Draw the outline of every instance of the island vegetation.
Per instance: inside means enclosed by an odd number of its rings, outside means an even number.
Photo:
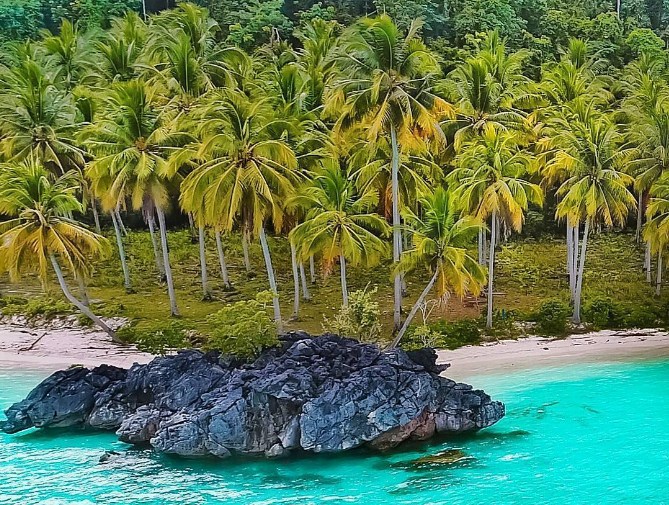
[[[515,336],[526,330],[558,335],[583,324],[599,327],[661,326],[669,323],[669,305],[661,290],[669,235],[669,94],[662,5],[641,2],[577,4],[460,1],[446,7],[434,2],[301,2],[259,1],[228,9],[226,0],[159,5],[155,2],[78,2],[60,6],[0,0],[0,22],[5,40],[0,75],[0,161],[0,266],[20,288],[5,286],[0,303],[4,315],[51,316],[76,310],[116,340],[133,341],[151,351],[194,344],[249,356],[272,344],[277,329],[327,330],[393,345],[454,347],[489,336]],[[113,330],[104,320],[115,315],[129,320],[125,327]]]

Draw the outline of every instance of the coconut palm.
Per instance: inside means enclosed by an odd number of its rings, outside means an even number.
[[[487,303],[487,328],[492,327],[493,313],[495,248],[499,238],[499,227],[501,222],[508,228],[517,232],[521,231],[526,211],[530,202],[541,206],[543,202],[543,192],[539,186],[526,180],[533,158],[520,148],[515,135],[492,124],[487,124],[480,136],[466,143],[455,160],[456,167],[449,176],[451,182],[454,186],[454,195],[458,200],[458,204],[466,215],[472,215],[484,222],[489,219],[491,235],[490,240]]]
[[[401,243],[399,189],[399,170],[401,147],[408,152],[427,141],[435,145],[441,145],[446,141],[438,122],[444,115],[453,113],[452,106],[431,92],[434,78],[440,71],[437,61],[417,35],[422,23],[413,21],[404,37],[388,15],[362,19],[343,34],[341,48],[336,60],[341,75],[334,79],[326,100],[326,111],[338,117],[335,131],[357,123],[362,123],[367,126],[367,139],[373,142],[389,138],[392,152],[391,186],[392,192],[393,260],[396,264],[400,261]],[[399,330],[401,315],[401,273],[394,273],[394,329]]]
[[[49,264],[55,273],[64,295],[74,306],[107,333],[115,342],[119,342],[114,332],[82,302],[75,298],[69,289],[61,267],[61,262],[76,278],[81,279],[90,272],[90,260],[103,254],[108,250],[106,239],[94,233],[68,216],[76,212],[83,212],[83,207],[76,197],[79,187],[75,173],[68,173],[56,179],[33,158],[25,163],[4,166],[0,184],[0,212],[11,219],[0,224],[0,268],[8,273],[13,281],[18,281],[23,272],[36,272],[45,287],[47,281]]]
[[[293,194],[295,184],[298,180],[297,159],[292,149],[282,138],[290,124],[275,118],[268,98],[250,98],[240,90],[213,90],[195,114],[199,119],[196,134],[198,141],[181,150],[172,160],[173,171],[190,162],[195,167],[181,184],[182,198],[189,201],[203,201],[204,221],[224,232],[230,231],[239,223],[244,237],[259,236],[271,287],[274,296],[274,316],[278,325],[281,321],[281,316],[276,282],[265,230],[266,222],[271,221],[278,230],[282,226],[285,200]]]
[[[45,68],[34,59],[24,59],[19,64],[0,76],[0,115],[3,119],[0,123],[0,148],[6,159],[21,161],[35,156],[47,168],[61,174],[76,167],[84,167],[84,153],[77,145],[74,135],[79,127],[77,111],[71,95],[56,87]]]
[[[113,19],[111,29],[106,31],[101,38],[95,45],[96,52],[94,56],[97,63],[95,72],[91,75],[101,89],[110,83],[129,80],[139,77],[141,71],[140,67],[147,38],[147,25],[138,14],[132,11],[128,11],[124,18]]]
[[[580,323],[581,298],[586,253],[589,234],[593,226],[600,225],[609,227],[624,224],[629,211],[636,208],[636,201],[629,188],[634,181],[633,177],[622,171],[623,163],[629,156],[629,148],[623,148],[624,138],[617,126],[608,116],[597,112],[591,104],[586,106],[581,104],[574,109],[575,113],[556,123],[552,144],[557,153],[545,166],[546,177],[562,181],[557,191],[559,202],[556,209],[556,217],[572,223],[578,228],[580,223],[584,223],[584,228],[579,257],[577,236],[573,244],[576,279],[573,298],[574,302],[573,322]]]
[[[486,124],[493,124],[500,128],[522,129],[526,114],[516,107],[516,101],[521,100],[521,95],[527,95],[525,90],[528,80],[523,74],[523,63],[529,54],[524,50],[508,54],[504,41],[499,36],[498,32],[494,31],[488,33],[476,55],[466,60],[453,71],[444,85],[446,95],[453,101],[456,111],[455,118],[444,123],[445,131],[453,133],[453,147],[457,152],[466,140],[480,134]]]
[[[666,253],[667,245],[669,242],[669,181],[666,174],[653,185],[650,191],[650,198],[646,213],[647,215],[647,221],[644,227],[643,236],[649,245],[651,254],[657,255],[656,295],[660,295],[661,291],[663,267],[663,258]]]
[[[176,174],[171,173],[166,158],[189,138],[174,131],[172,125],[165,122],[154,102],[154,90],[140,80],[116,83],[106,101],[106,107],[99,120],[85,131],[82,138],[86,146],[96,157],[89,165],[87,173],[92,182],[95,194],[106,195],[102,199],[103,207],[113,212],[128,199],[133,209],[143,211],[152,228],[154,211],[158,218],[162,250],[162,263],[165,273],[172,315],[179,316],[169,258],[165,214],[170,202],[168,188]]]
[[[90,36],[80,34],[76,26],[67,20],[62,20],[57,36],[47,32],[41,42],[46,56],[47,63],[54,68],[52,79],[61,89],[72,90],[80,83],[89,71],[93,63]]]
[[[461,298],[470,292],[477,297],[485,281],[485,271],[468,252],[468,248],[474,241],[483,225],[479,219],[471,216],[465,216],[458,219],[455,205],[447,191],[440,187],[431,194],[425,196],[420,199],[421,214],[410,214],[408,220],[413,231],[413,248],[404,252],[400,266],[404,272],[410,272],[425,266],[432,274],[428,283],[411,310],[390,347],[397,347],[418,310],[432,289],[436,286],[436,295],[441,298],[452,293]]]
[[[340,267],[340,273],[343,305],[348,306],[348,293],[346,273],[347,265],[371,267],[378,263],[386,253],[386,245],[382,238],[390,231],[385,219],[371,211],[375,205],[375,194],[357,195],[353,184],[337,168],[329,168],[314,178],[313,185],[305,187],[289,204],[302,206],[309,209],[304,222],[296,226],[289,235],[292,244],[296,244],[301,260],[317,254],[322,258],[327,273],[338,260]]]

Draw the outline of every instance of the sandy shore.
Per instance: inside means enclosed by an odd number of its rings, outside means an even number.
[[[140,352],[133,346],[121,346],[114,344],[105,333],[86,329],[53,328],[49,329],[33,328],[17,324],[0,324],[0,368],[12,368],[19,367],[29,369],[54,371],[76,364],[88,366],[96,366],[103,363],[129,368],[134,362],[145,363],[154,358],[151,354]]]
[[[443,350],[438,352],[440,361],[452,364],[445,374],[456,380],[465,380],[471,376],[494,374],[508,374],[519,370],[583,362],[601,362],[634,359],[669,357],[669,333],[657,330],[627,330],[623,331],[603,331],[576,335],[563,339],[532,337],[515,340],[506,340],[461,348],[453,351]],[[132,346],[119,346],[111,342],[107,335],[100,332],[81,329],[56,328],[47,330],[31,328],[18,324],[0,324],[0,368],[19,368],[52,371],[75,364],[94,366],[105,363],[128,368],[135,362],[146,363],[154,357],[150,354],[141,352]]]
[[[585,362],[611,362],[632,359],[648,359],[669,357],[669,333],[658,330],[648,329],[646,330],[609,330],[575,335],[562,339],[554,339],[539,337],[532,337],[487,343],[479,346],[469,346],[453,350],[442,350],[438,352],[440,362],[450,363],[451,367],[443,374],[456,380],[465,380],[470,376],[496,374],[510,374],[517,370],[529,369]]]

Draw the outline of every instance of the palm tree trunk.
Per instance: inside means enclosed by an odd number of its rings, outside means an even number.
[[[268,244],[264,227],[261,227],[260,232],[260,240],[269,280],[270,288],[273,294],[273,301],[274,319],[277,325],[278,332],[282,332],[282,321],[281,317],[279,299],[275,275],[272,263]]]
[[[126,291],[128,292],[132,291],[132,288],[126,258],[123,242],[122,232],[118,221],[118,217],[115,211],[111,211],[110,213],[114,227],[117,245],[118,247],[121,264],[124,277],[124,286]]]
[[[662,261],[662,256],[661,252],[658,252],[657,270],[656,279],[656,288],[655,292],[656,296],[660,296],[661,292],[662,280],[662,268],[663,270]]]
[[[393,263],[397,264],[400,260],[401,248],[401,234],[400,223],[399,200],[399,150],[395,128],[391,125],[392,163],[391,175],[392,203],[393,248]],[[394,331],[400,330],[401,316],[402,288],[401,276],[401,272],[396,272],[394,278],[394,306],[393,311]]]
[[[644,267],[646,271],[646,277],[647,283],[651,284],[652,282],[651,254],[650,242],[646,240],[645,248],[645,252]]]
[[[488,280],[487,305],[487,319],[486,324],[487,328],[492,328],[493,322],[493,282],[494,272],[495,250],[495,245],[497,238],[496,236],[497,232],[497,216],[496,211],[493,211],[491,221],[491,231],[490,244]]]
[[[101,234],[101,229],[98,211],[97,209],[97,205],[95,197],[91,197],[91,207],[93,215],[96,233]]]
[[[51,253],[50,259],[62,291],[68,301],[74,305],[78,310],[89,318],[111,337],[112,341],[116,343],[123,343],[117,336],[114,331],[97,316],[85,305],[73,296],[68,287],[65,281],[62,271],[55,255]]]
[[[347,308],[348,305],[348,293],[346,273],[346,260],[344,256],[340,254],[340,275],[341,279],[342,299],[342,305]]]
[[[643,217],[642,204],[643,206],[643,192],[639,190],[638,199],[637,219],[636,224],[636,233],[635,238],[637,243],[639,243],[641,239],[641,232]]]
[[[310,280],[312,284],[315,284],[316,280],[315,269],[315,264],[314,257],[312,254],[309,259],[310,276]]]
[[[300,284],[299,271],[297,259],[297,253],[295,245],[291,241],[290,245],[291,253],[291,264],[294,286],[294,297],[293,318],[299,317],[300,299]]]
[[[577,270],[578,265],[577,262],[577,254],[574,252],[578,250],[578,237],[575,233],[576,227],[567,224],[567,248],[568,264],[569,280],[570,300],[573,301],[575,293]]]
[[[158,218],[163,256],[163,263],[165,270],[165,274],[170,302],[171,315],[178,318],[180,315],[178,310],[170,262],[169,259],[169,251],[167,239],[167,235],[164,212],[161,208],[156,207],[156,211]]]
[[[142,0],[142,7],[143,19],[146,23],[147,19],[146,0]]]
[[[165,271],[160,253],[157,239],[155,235],[155,220],[153,215],[153,211],[147,216],[147,221],[150,233],[156,264],[157,269],[160,276],[162,282],[165,278]]]
[[[120,211],[117,208],[115,212],[119,227],[125,237],[129,234],[125,226],[121,217]]]
[[[391,345],[390,348],[394,348],[398,346],[403,336],[407,330],[410,324],[417,312],[424,302],[425,299],[435,284],[438,274],[438,270],[436,270],[429,282],[412,308],[405,321]]]
[[[229,277],[228,271],[223,248],[222,244],[221,235],[220,231],[216,231],[215,234],[217,249],[221,271],[221,275],[224,285],[225,289],[231,289],[232,287]]]
[[[203,226],[199,226],[198,229],[199,254],[200,258],[201,276],[201,280],[203,292],[203,300],[211,300],[211,295],[208,285],[208,276],[206,260],[205,239],[205,231]]]
[[[79,293],[81,298],[81,302],[87,307],[89,307],[90,303],[86,287],[85,280],[82,274],[76,274],[76,278],[78,285]]]
[[[305,263],[301,262],[299,264],[300,275],[302,286],[303,299],[309,301],[307,300],[311,300],[310,292],[309,291],[306,276],[304,264]]]
[[[196,236],[195,225],[193,215],[192,213],[188,212],[187,215],[189,223],[189,228],[191,236],[191,238],[194,243]]]
[[[572,289],[571,300],[573,301],[575,297],[576,285],[577,278],[578,274],[579,258],[578,250],[579,252],[579,223],[577,222],[572,228],[573,237],[572,240],[572,254],[573,256],[572,263],[574,271],[573,285]]]
[[[483,229],[482,240],[482,257],[483,261],[482,264],[483,266],[487,265],[488,260],[487,253],[487,231]]]
[[[249,253],[249,240],[248,231],[244,230],[242,233],[242,242],[243,256],[245,268],[247,273],[251,273],[251,267]]]
[[[483,265],[483,237],[482,239],[483,230],[479,230],[478,233],[477,245],[478,247],[478,261],[479,265]]]
[[[580,259],[580,263],[578,267],[577,282],[575,291],[573,321],[576,324],[580,324],[581,320],[580,315],[582,290],[584,270],[584,263],[585,263],[590,221],[586,219],[581,246]]]

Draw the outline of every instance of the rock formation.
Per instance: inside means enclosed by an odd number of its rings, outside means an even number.
[[[426,439],[437,433],[462,433],[488,427],[504,416],[504,405],[466,384],[460,384],[439,375],[447,366],[435,365],[436,352],[428,350],[407,353],[398,349],[382,352],[378,347],[331,335],[312,338],[307,334],[294,332],[281,337],[282,346],[268,350],[252,363],[244,363],[213,353],[189,350],[158,358],[145,365],[136,364],[128,370],[104,365],[91,370],[81,367],[58,371],[39,384],[26,398],[7,409],[3,430],[11,434],[30,428],[82,426],[115,431],[121,441],[133,444],[149,444],[159,451],[187,456],[211,455],[226,457],[232,454],[257,454],[272,457],[284,455],[291,451],[336,452],[364,445],[380,449],[393,447],[407,439]]]

